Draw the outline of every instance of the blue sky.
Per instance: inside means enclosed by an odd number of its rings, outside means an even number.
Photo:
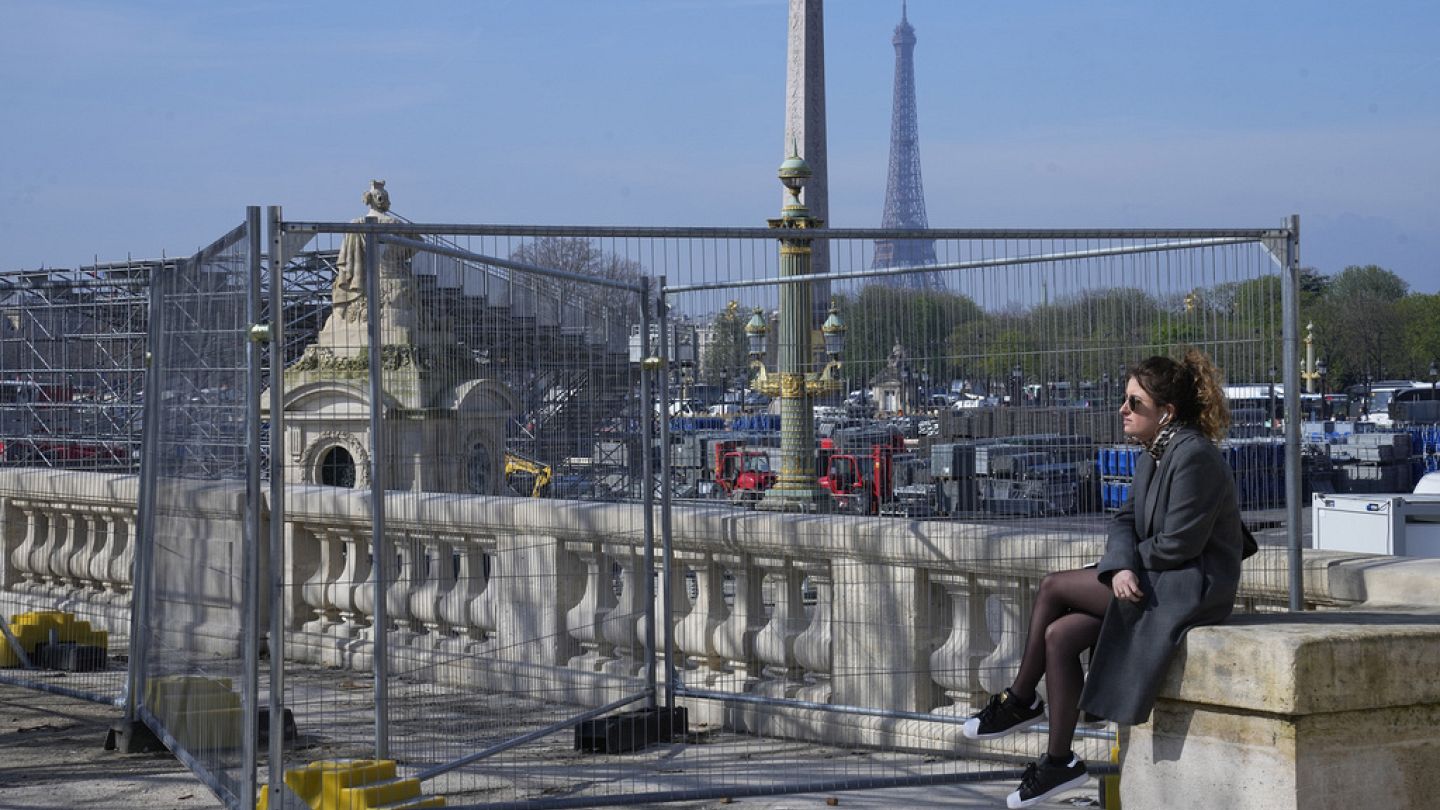
[[[105,2],[0,0],[0,270],[190,252],[240,220],[245,204],[280,204],[296,219],[348,219],[362,212],[358,197],[372,177],[387,178],[397,211],[421,221],[565,224],[759,225],[779,207],[775,169],[783,155],[785,0],[472,0],[468,2]],[[1360,262],[1388,266],[1421,292],[1440,292],[1440,8],[1435,2],[1003,2],[912,0],[922,161],[930,223],[936,227],[1276,226],[1291,212],[1302,216],[1302,262],[1329,274]],[[883,203],[898,0],[829,0],[826,6],[831,218],[836,226],[878,226]]]

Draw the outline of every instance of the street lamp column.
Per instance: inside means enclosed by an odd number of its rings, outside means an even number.
[[[805,372],[812,359],[811,333],[812,287],[810,283],[781,283],[779,293],[779,335],[776,374],[767,376],[762,363],[755,387],[780,397],[781,457],[777,482],[756,505],[760,510],[818,512],[830,501],[817,482],[813,404],[816,395],[839,387],[833,373],[838,370],[839,345],[826,347],[832,361],[818,374]],[[799,196],[811,174],[808,164],[794,153],[780,166],[779,177],[791,196],[778,219],[767,220],[770,227],[780,231],[780,275],[784,279],[811,274],[812,238],[808,232],[824,223],[810,216]],[[844,328],[833,309],[825,331],[828,344],[832,335],[843,339]],[[747,332],[753,339],[758,331],[747,327]]]

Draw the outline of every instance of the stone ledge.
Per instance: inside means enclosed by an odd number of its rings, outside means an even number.
[[[1224,625],[1196,628],[1188,634],[1160,690],[1159,698],[1219,708],[1291,716],[1440,703],[1440,613],[1375,611],[1235,616]]]

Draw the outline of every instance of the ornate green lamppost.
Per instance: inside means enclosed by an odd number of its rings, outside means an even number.
[[[768,327],[759,308],[745,327],[756,372],[753,388],[780,400],[781,438],[781,462],[777,482],[757,505],[758,509],[777,511],[821,511],[828,507],[831,499],[819,488],[817,480],[813,402],[817,395],[841,389],[841,383],[837,377],[846,329],[833,302],[822,330],[828,362],[819,372],[806,372],[813,358],[811,340],[812,285],[808,283],[782,283],[779,292],[778,354],[775,374],[768,373],[764,364]],[[823,221],[810,217],[799,196],[811,173],[808,164],[794,153],[779,167],[779,178],[791,195],[779,218],[767,220],[770,227],[780,231],[780,274],[782,278],[811,275],[812,238],[807,231],[823,226]]]

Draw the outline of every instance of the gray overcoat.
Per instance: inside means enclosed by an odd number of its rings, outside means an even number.
[[[1091,713],[1128,726],[1147,720],[1161,680],[1184,633],[1193,626],[1222,622],[1232,611],[1239,583],[1244,535],[1231,470],[1216,446],[1200,430],[1187,425],[1176,433],[1157,464],[1147,452],[1139,455],[1130,498],[1116,515],[1109,531],[1106,551],[1096,570],[1100,580],[1108,585],[1115,572],[1128,569],[1137,573],[1144,597],[1138,604],[1111,598],[1093,654],[1079,706]]]

